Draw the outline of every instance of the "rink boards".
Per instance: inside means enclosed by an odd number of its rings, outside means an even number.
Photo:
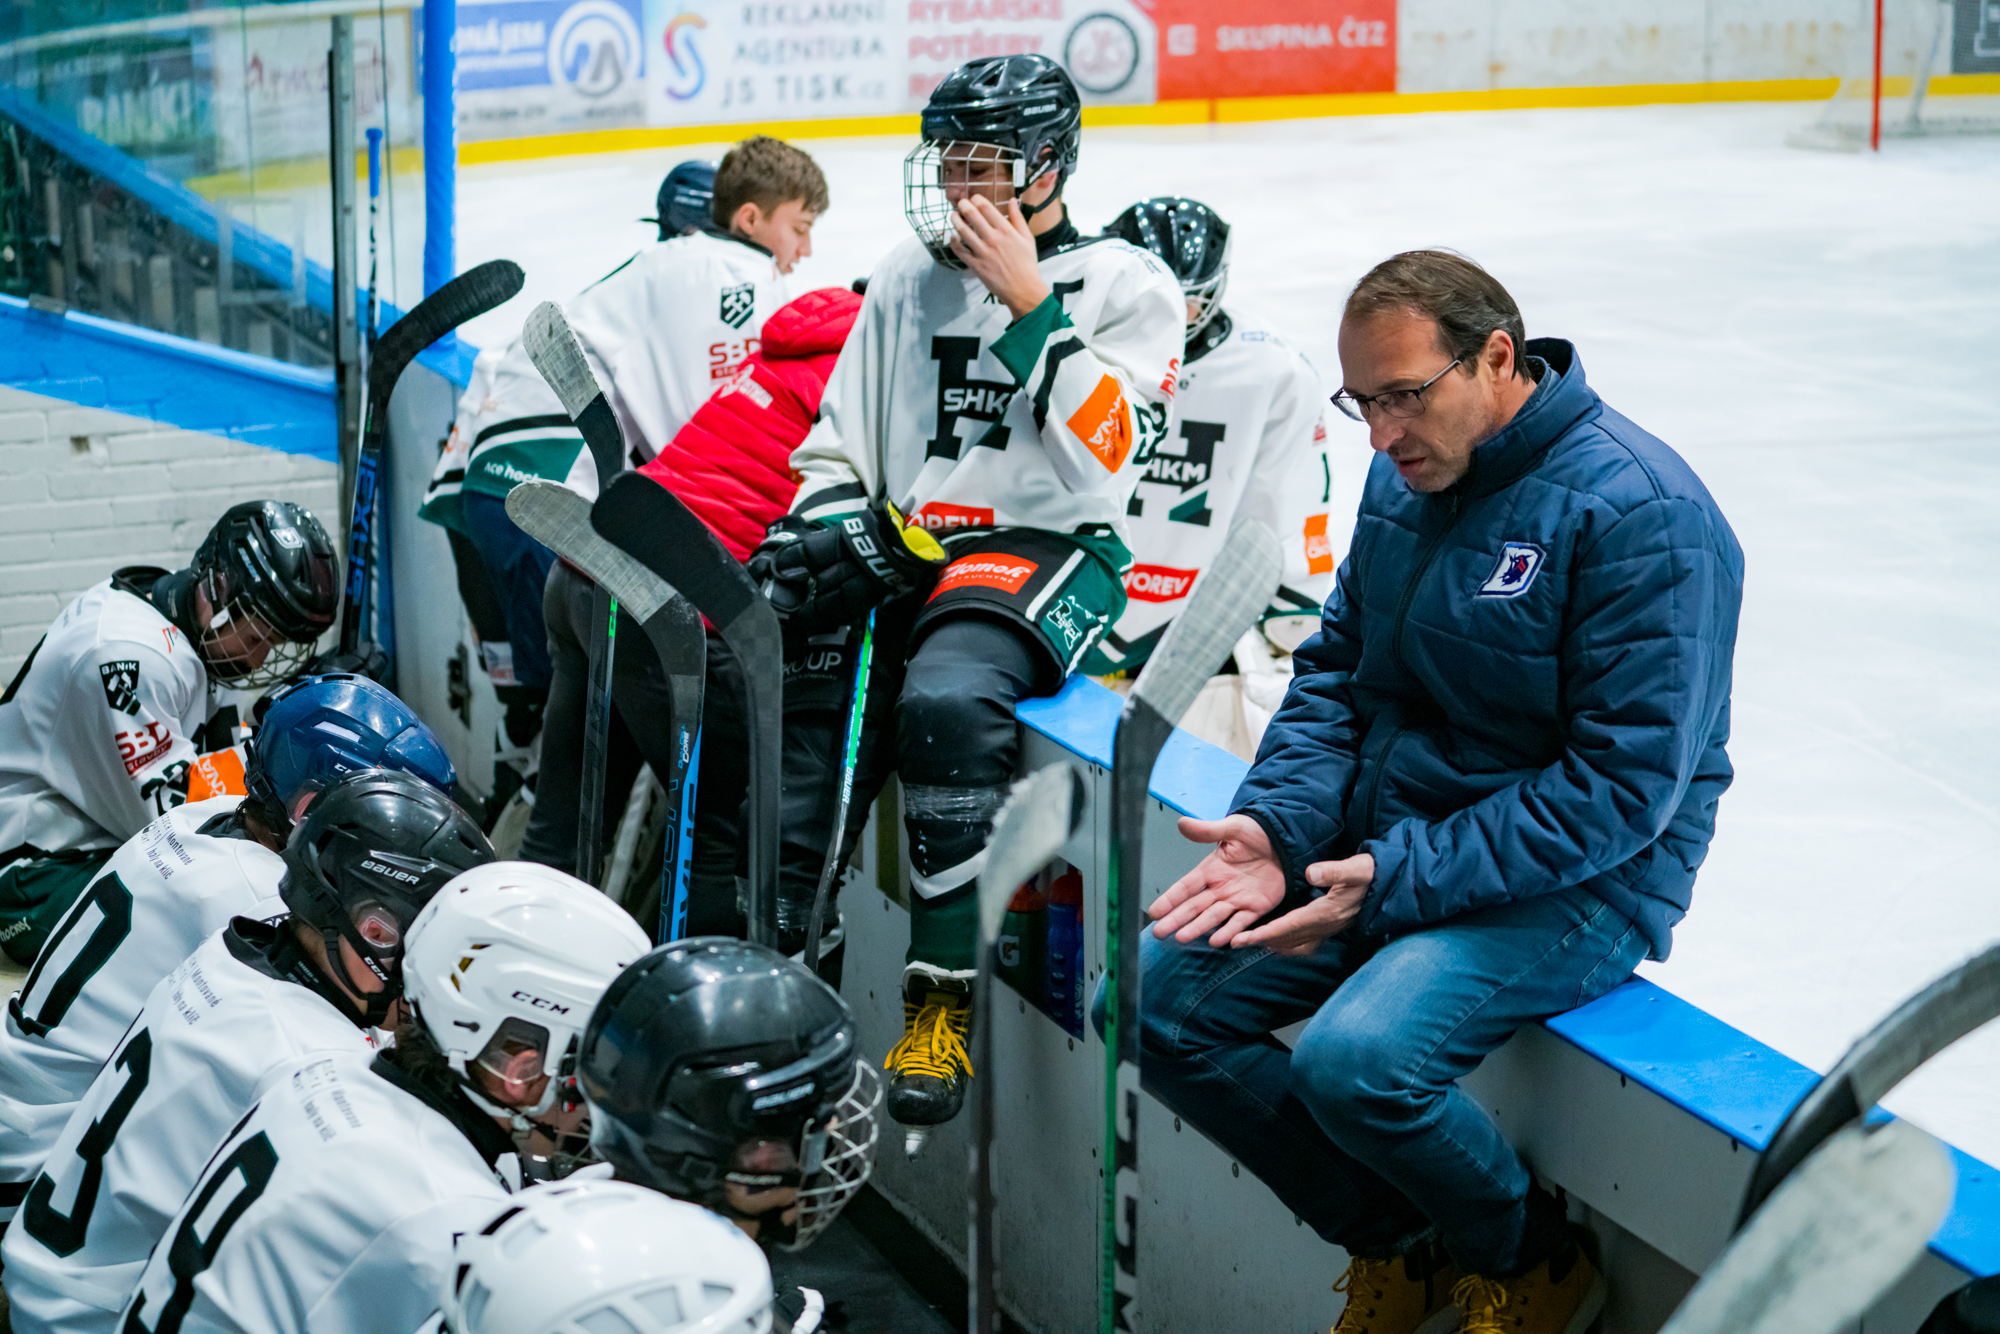
[[[1595,1003],[1519,1034],[1465,1082],[1547,1183],[1567,1191],[1572,1213],[1598,1237],[1613,1289],[1604,1334],[1648,1334],[1725,1245],[1757,1152],[1816,1075],[1656,986],[1636,979]],[[1347,1262],[1211,1143],[1146,1096],[1140,1119],[1139,1330],[1180,1333],[1325,1330],[1339,1306],[1329,1287]],[[1002,1305],[1024,1325],[1053,1333],[1093,1327],[1099,1238],[1104,1050],[1093,1031],[1075,1038],[1011,990],[1000,988],[995,1033],[996,1161]],[[893,785],[877,808],[842,900],[849,940],[843,991],[858,1014],[864,1051],[886,1051],[901,1034],[900,976],[907,940],[907,868],[880,831],[896,797]],[[1077,763],[1090,782],[1090,817],[1062,855],[1083,873],[1087,981],[1101,973],[1110,754],[1119,697],[1079,677],[1058,695],[1020,708],[1025,764]],[[2000,1271],[2000,1180],[1991,1168],[1956,1151],[1958,1199],[1924,1259],[1862,1324],[1866,1334],[1909,1334],[1941,1295],[1972,1275]],[[1154,772],[1143,866],[1148,901],[1197,860],[1200,850],[1177,835],[1178,815],[1220,816],[1246,766],[1226,753],[1177,731]],[[896,1126],[885,1137],[874,1180],[879,1189],[940,1247],[963,1262],[967,1117],[937,1131],[915,1160],[905,1159]]]

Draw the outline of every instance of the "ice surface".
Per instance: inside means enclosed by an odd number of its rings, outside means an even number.
[[[1139,196],[1182,192],[1215,205],[1237,229],[1229,303],[1252,306],[1276,321],[1332,379],[1339,302],[1367,266],[1400,248],[1451,245],[1487,264],[1521,301],[1530,333],[1573,338],[1592,382],[1611,404],[1682,451],[1717,496],[1747,552],[1748,573],[1734,699],[1736,781],[1672,958],[1642,972],[1733,1025],[1819,1069],[1909,993],[2000,935],[2000,150],[2000,138],[1890,144],[1881,155],[1821,155],[1782,146],[1813,107],[1749,105],[1430,115],[1090,133],[1069,196],[1080,225],[1097,227]],[[652,233],[642,225],[661,175],[692,148],[465,170],[460,178],[460,264],[512,257],[528,271],[523,294],[467,331],[474,343],[508,339],[536,301],[564,298],[612,268]],[[797,275],[802,287],[849,282],[903,236],[898,139],[807,142],[829,175],[833,202]],[[1937,1059],[1890,1104],[1970,1152],[2000,1164],[2000,1026]],[[1351,514],[1368,454],[1362,430],[1333,415],[1339,503]]]

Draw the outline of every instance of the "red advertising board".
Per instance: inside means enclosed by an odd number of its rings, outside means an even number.
[[[1159,34],[1158,98],[1171,99],[1394,91],[1396,67],[1395,0],[1156,0],[1154,12]]]

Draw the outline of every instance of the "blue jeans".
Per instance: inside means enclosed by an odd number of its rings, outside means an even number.
[[[1591,1001],[1624,981],[1648,950],[1637,926],[1596,896],[1572,889],[1474,912],[1389,942],[1337,935],[1305,957],[1157,941],[1148,929],[1142,944],[1142,1086],[1264,1181],[1303,1222],[1352,1254],[1386,1259],[1437,1237],[1461,1268],[1493,1277],[1521,1272],[1553,1253],[1563,1238],[1561,1215],[1491,1120],[1455,1083],[1522,1026]],[[1309,1018],[1296,1048],[1289,1052],[1270,1032]],[[1102,1027],[1102,984],[1092,1017]]]
[[[502,606],[512,648],[516,683],[544,693],[550,689],[553,673],[543,608],[544,588],[555,559],[553,553],[519,529],[507,515],[502,498],[467,491],[462,496],[461,511],[469,537],[481,557],[494,590]]]

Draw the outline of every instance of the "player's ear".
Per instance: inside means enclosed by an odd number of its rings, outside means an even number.
[[[766,221],[764,213],[760,206],[753,201],[747,201],[741,204],[731,219],[730,230],[740,236],[753,236],[756,231]]]

